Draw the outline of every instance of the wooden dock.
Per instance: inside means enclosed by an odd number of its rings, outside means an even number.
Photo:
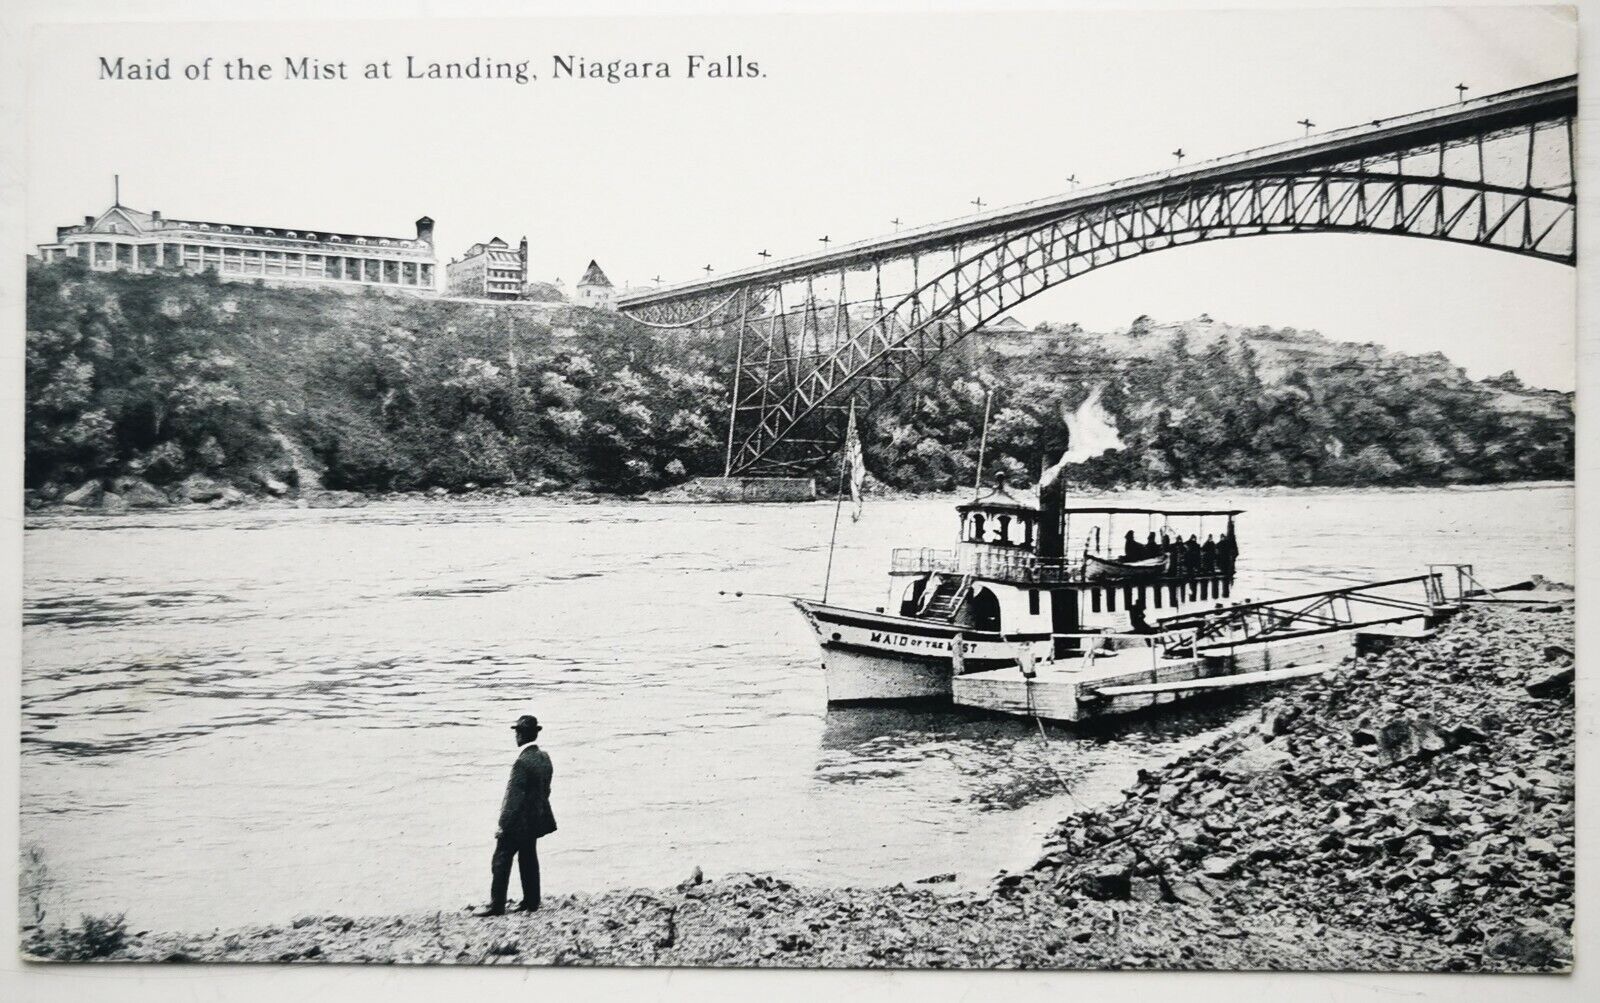
[[[1317,675],[1362,651],[1380,650],[1397,642],[1421,640],[1434,636],[1436,624],[1459,610],[1459,601],[1446,597],[1439,572],[1331,589],[1160,619],[1161,633],[1146,635],[1064,635],[1092,648],[1086,655],[1040,662],[1026,672],[1021,664],[955,676],[950,683],[954,704],[1001,713],[1072,722],[1141,710],[1203,693],[1273,684]]]
[[[1250,643],[1207,649],[1192,657],[1165,658],[1157,646],[1124,647],[1109,653],[1037,663],[1033,679],[1026,677],[1019,665],[956,676],[952,681],[952,700],[959,706],[1070,723],[1141,710],[1204,692],[1275,683],[1316,674],[1354,653],[1354,633],[1343,631],[1286,641]]]

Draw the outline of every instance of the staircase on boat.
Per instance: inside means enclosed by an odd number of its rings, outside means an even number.
[[[970,593],[972,575],[953,576],[940,576],[938,584],[923,604],[918,613],[919,618],[949,621],[954,619]]]

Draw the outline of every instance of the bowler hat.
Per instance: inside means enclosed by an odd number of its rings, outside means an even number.
[[[528,730],[536,732],[542,730],[536,717],[532,715],[521,715],[512,726],[515,730]]]

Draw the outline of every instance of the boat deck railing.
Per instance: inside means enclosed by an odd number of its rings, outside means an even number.
[[[1018,584],[1057,584],[1083,581],[1083,561],[1067,559],[1043,559],[1028,553],[1009,554],[990,551],[922,548],[896,548],[892,553],[890,574],[895,575],[918,575],[931,573],[971,575],[981,579]]]

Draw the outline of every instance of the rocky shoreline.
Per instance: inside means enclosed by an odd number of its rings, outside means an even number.
[[[1275,697],[1204,747],[1139,778],[1119,804],[1065,819],[1028,872],[1001,875],[983,892],[948,891],[940,878],[886,888],[805,888],[763,874],[688,879],[676,888],[552,896],[539,913],[477,920],[464,911],[381,917],[306,916],[287,924],[206,933],[138,932],[104,957],[114,961],[276,961],[701,966],[1567,971],[1573,963],[1575,722],[1572,689],[1573,610],[1565,605],[1466,610],[1430,639],[1363,656]],[[25,931],[24,950],[34,958],[60,957],[49,934]]]

